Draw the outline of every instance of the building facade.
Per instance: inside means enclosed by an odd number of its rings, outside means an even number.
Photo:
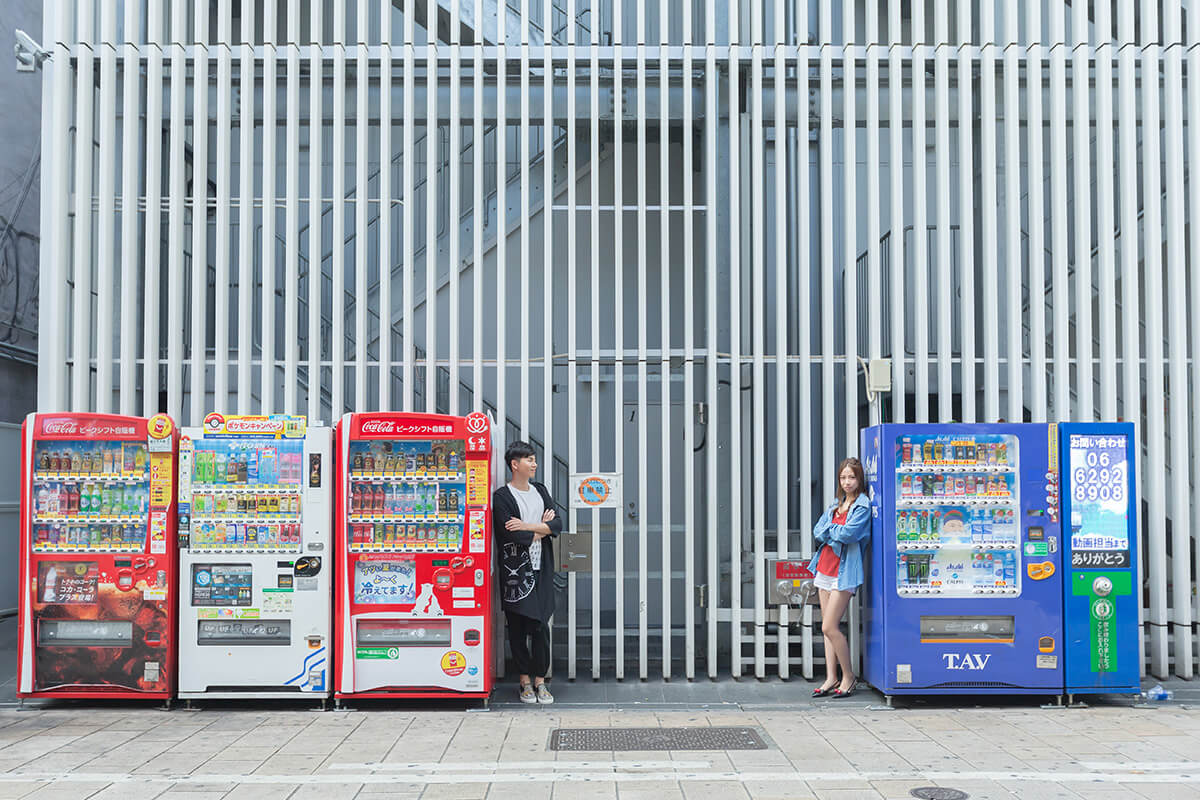
[[[1188,677],[1197,668],[1193,482],[1197,471],[1200,331],[1186,310],[1200,304],[1190,256],[1200,256],[1200,185],[1188,179],[1200,156],[1200,81],[1200,30],[1193,3],[1042,0],[660,0],[48,0],[44,36],[42,219],[38,391],[41,408],[169,414],[196,425],[207,411],[304,413],[329,422],[352,410],[492,411],[507,435],[533,441],[554,494],[565,504],[571,473],[621,472],[622,509],[566,512],[591,566],[562,575],[554,654],[560,673],[598,678],[813,674],[812,611],[766,605],[764,559],[811,554],[810,525],[834,491],[834,468],[870,421],[1136,420],[1140,439],[1146,669]],[[890,359],[891,391],[869,395],[862,378],[868,359]]]

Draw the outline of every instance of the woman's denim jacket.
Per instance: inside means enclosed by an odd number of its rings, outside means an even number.
[[[835,502],[829,506],[815,525],[813,533],[816,552],[809,566],[810,571],[816,574],[818,561],[824,545],[828,544],[841,560],[837,580],[837,590],[853,590],[863,583],[862,549],[867,546],[872,527],[872,513],[870,500],[865,493],[860,493],[852,504],[845,525],[832,523],[833,513],[839,505]]]

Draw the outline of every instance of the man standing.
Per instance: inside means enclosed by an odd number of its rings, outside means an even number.
[[[551,538],[562,532],[563,525],[553,509],[553,501],[545,485],[532,481],[537,471],[535,451],[527,442],[517,441],[509,445],[505,453],[505,460],[511,475],[509,483],[495,491],[493,497],[493,526],[499,545],[502,574],[502,601],[506,619],[510,646],[520,681],[520,699],[526,703],[553,703],[553,697],[544,682],[550,665],[550,640],[549,621],[554,611],[554,563]]]

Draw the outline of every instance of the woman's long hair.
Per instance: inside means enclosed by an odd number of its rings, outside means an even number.
[[[867,484],[863,467],[861,462],[858,458],[852,457],[848,457],[840,463],[835,474],[836,498],[839,503],[845,500],[846,494],[842,488],[840,481],[840,477],[842,473],[847,467],[851,469],[858,481],[858,494],[863,494],[867,493]]]

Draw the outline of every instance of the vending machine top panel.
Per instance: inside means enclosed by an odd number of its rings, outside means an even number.
[[[145,418],[100,414],[36,414],[33,437],[39,440],[84,440],[143,439],[147,438],[151,420]],[[153,419],[156,433],[165,429],[168,436],[174,425],[168,416],[160,415]]]
[[[237,415],[229,416],[214,411],[205,417],[203,424],[204,438],[247,438],[304,439],[307,431],[307,418],[302,415]]]
[[[465,417],[449,417],[441,415],[379,412],[347,415],[352,420],[350,433],[351,439],[431,439],[461,437],[467,439],[467,452],[474,454],[486,454],[490,431],[490,422],[485,414],[473,413]]]

